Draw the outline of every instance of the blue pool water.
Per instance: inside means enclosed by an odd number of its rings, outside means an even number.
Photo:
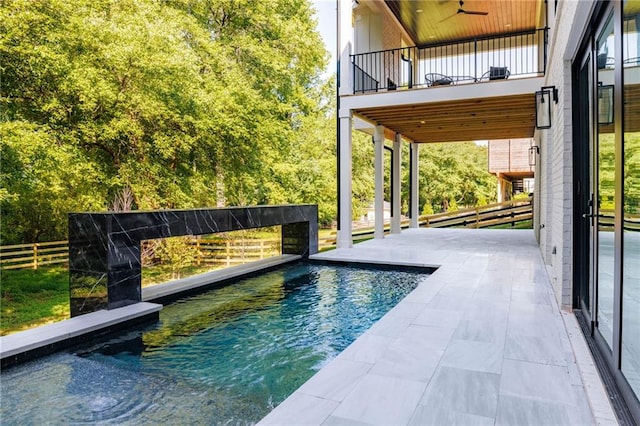
[[[307,263],[298,263],[181,300],[164,307],[158,323],[97,342],[90,347],[67,353],[61,353],[3,371],[0,382],[2,401],[0,412],[2,424],[62,424],[81,423],[118,424],[156,424],[160,422],[199,424],[250,424],[258,421],[346,347],[411,291],[426,275],[422,273]]]

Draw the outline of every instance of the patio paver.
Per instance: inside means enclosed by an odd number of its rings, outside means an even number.
[[[584,424],[615,423],[613,413],[593,365],[583,351],[576,358],[572,348],[584,346],[580,333],[567,333],[571,314],[559,310],[532,230],[483,230],[411,229],[379,240],[368,240],[349,249],[339,249],[315,255],[316,259],[440,267],[369,330],[262,420],[260,424],[519,424]]]

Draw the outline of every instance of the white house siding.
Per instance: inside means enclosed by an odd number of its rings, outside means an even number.
[[[558,89],[559,102],[552,105],[552,128],[547,130],[538,130],[536,137],[540,139],[541,144],[539,198],[542,203],[540,222],[545,227],[540,230],[540,246],[553,286],[556,298],[564,309],[571,309],[573,284],[572,279],[572,246],[573,242],[572,227],[573,198],[572,193],[572,107],[571,84],[571,60],[575,46],[568,41],[575,39],[575,32],[582,32],[586,21],[577,25],[575,21],[579,5],[579,1],[563,1],[558,4],[557,12],[549,35],[549,52],[545,85],[554,86]],[[555,13],[550,9],[550,16]]]

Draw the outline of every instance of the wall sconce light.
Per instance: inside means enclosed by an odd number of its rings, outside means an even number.
[[[528,152],[529,164],[530,167],[534,167],[536,164],[537,157],[540,153],[539,146],[535,145],[534,145],[530,147]]]
[[[614,85],[603,85],[599,82],[598,91],[598,125],[608,125],[614,122]]]
[[[535,92],[536,106],[536,129],[547,129],[551,128],[551,99],[557,103],[558,103],[558,90],[553,86],[543,86],[540,91]]]

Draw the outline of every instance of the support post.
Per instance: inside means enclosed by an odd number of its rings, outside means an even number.
[[[393,188],[392,195],[393,199],[392,204],[393,208],[391,220],[391,233],[396,234],[400,233],[401,227],[401,172],[401,137],[400,133],[396,133],[393,145],[393,153],[392,174]]]
[[[384,130],[383,126],[376,126],[374,132],[374,159],[375,181],[374,208],[375,220],[374,239],[384,238]]]
[[[352,122],[351,111],[347,109],[339,111],[340,123],[340,140],[341,142],[339,164],[340,174],[340,187],[339,200],[340,206],[339,227],[336,244],[338,248],[349,248],[353,246],[352,231],[352,133],[351,135]]]
[[[419,189],[418,185],[419,167],[419,143],[410,143],[410,189],[410,219],[411,217],[410,226],[412,228],[418,228],[419,226],[418,220],[419,216]]]
[[[353,94],[353,66],[350,58],[352,46],[352,0],[340,0],[338,3],[337,13],[338,27],[337,29],[338,33],[338,53],[337,51],[339,79],[338,96]]]

